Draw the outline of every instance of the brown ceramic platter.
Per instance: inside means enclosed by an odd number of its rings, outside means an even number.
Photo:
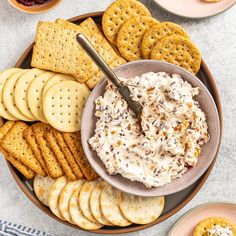
[[[173,215],[186,205],[190,201],[193,199],[193,198],[203,186],[210,174],[215,163],[220,146],[221,142],[222,132],[222,109],[219,95],[214,78],[213,77],[204,61],[202,60],[201,68],[197,76],[205,85],[208,89],[212,96],[216,104],[218,110],[220,122],[220,141],[217,150],[216,154],[212,163],[200,179],[199,179],[193,184],[187,188],[177,193],[166,196],[166,200],[165,207],[163,211],[161,216],[156,220],[149,224],[143,225],[132,225],[124,228],[118,227],[105,227],[101,229],[93,231],[94,233],[105,234],[115,234],[133,232],[148,228],[161,222],[167,219]],[[32,181],[27,181],[8,161],[8,166],[13,177],[18,185],[27,197],[40,209],[45,213],[54,219],[61,223],[77,229],[83,230],[77,226],[71,224],[61,220],[52,213],[49,208],[45,206],[38,200],[33,191],[32,185]],[[31,44],[26,50],[18,61],[15,66],[22,68],[31,68],[30,64],[32,55],[33,44]],[[100,25],[103,12],[95,12],[82,15],[69,19],[70,21],[78,24],[82,21],[89,17],[91,17]]]

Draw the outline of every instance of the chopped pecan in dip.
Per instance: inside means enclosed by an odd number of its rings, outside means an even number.
[[[201,150],[200,146],[207,142],[209,137],[205,113],[200,109],[199,104],[193,97],[199,93],[199,88],[194,88],[186,81],[176,74],[170,75],[163,72],[156,73],[150,72],[142,75],[127,79],[119,78],[130,88],[132,95],[132,99],[139,102],[143,108],[141,119],[142,131],[134,115],[112,84],[108,84],[105,94],[96,99],[96,112],[95,114],[98,118],[94,136],[88,140],[93,150],[97,152],[108,172],[112,175],[119,173],[123,176],[133,181],[140,181],[148,187],[158,187],[169,183],[173,180],[182,176],[189,168],[197,164],[198,156]]]

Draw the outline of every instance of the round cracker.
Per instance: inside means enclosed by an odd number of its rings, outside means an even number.
[[[186,69],[187,70],[196,75],[200,68],[201,64],[201,56],[199,51],[197,47],[189,40],[183,37],[173,35],[163,38],[157,42],[153,49],[151,53],[151,59],[165,61],[179,66]]]
[[[65,176],[61,176],[63,177],[60,177],[55,181],[51,187],[49,192],[48,199],[49,206],[52,212],[59,218],[63,220],[65,220],[61,214],[60,212],[59,205],[59,199],[61,192],[67,183],[67,178]]]
[[[107,185],[103,190],[101,195],[100,197],[100,201],[102,212],[105,218],[114,225],[121,226],[127,226],[133,223],[129,222],[122,213],[119,207],[119,200],[121,192],[120,190],[116,189],[109,185]]]
[[[0,105],[1,103],[0,110],[0,116],[8,120],[17,120],[17,118],[12,115],[7,109],[3,101],[3,88],[5,84],[9,77],[10,77],[15,73],[18,71],[22,70],[18,68],[9,68],[11,69],[7,69],[2,72],[1,71],[0,78]]]
[[[93,217],[100,223],[104,225],[112,226],[113,224],[106,219],[103,214],[101,208],[100,201],[100,197],[103,190],[107,182],[103,181],[99,183],[98,183],[92,191],[91,193],[90,200],[90,207]]]
[[[86,85],[73,81],[62,81],[50,87],[47,91],[44,97],[43,102],[43,111],[46,119],[48,123],[56,129],[63,132],[75,132],[80,130],[82,114],[84,106],[88,96],[89,96],[90,92]]]
[[[5,105],[7,109],[16,119],[26,121],[32,121],[31,119],[23,115],[17,107],[16,108],[14,93],[15,85],[20,76],[28,71],[29,70],[19,70],[11,76],[9,77],[5,84],[3,88],[2,96],[3,102]]]
[[[92,191],[99,182],[101,180],[96,180],[92,181],[86,181],[82,187],[82,188],[79,195],[79,204],[82,211],[82,212],[86,218],[95,223],[98,223],[93,216],[90,207],[90,196],[92,192]]]
[[[117,41],[117,45],[121,55],[128,61],[140,60],[142,55],[141,47],[142,39],[144,34],[151,26],[155,24],[159,24],[159,22],[155,19],[151,17],[141,16],[143,17],[134,17],[125,21],[125,22],[121,27],[118,34]]]
[[[161,22],[160,24],[156,24],[154,25],[146,31],[143,37],[142,44],[141,43],[142,53],[142,57],[145,59],[149,59],[151,55],[151,52],[153,48],[160,39],[165,37],[173,35],[180,36],[187,38],[189,38],[189,37],[185,30],[179,25],[175,24],[171,22]]]
[[[95,230],[100,228],[104,226],[103,225],[98,223],[94,223],[94,222],[88,220],[83,214],[79,204],[78,197],[81,190],[81,187],[80,187],[76,189],[72,195],[69,202],[69,209],[70,215],[75,224],[84,229],[89,230]]]
[[[197,226],[194,231],[193,236],[203,236],[208,235],[207,230],[211,229],[216,225],[220,225],[222,227],[230,227],[233,232],[233,235],[236,235],[236,226],[230,221],[229,220],[222,217],[211,217],[206,219],[205,219],[200,222]]]
[[[46,92],[51,86],[56,84],[57,83],[62,81],[69,80],[75,81],[75,78],[73,76],[64,74],[57,74],[55,75],[48,80],[45,84],[43,88],[43,92],[42,96],[44,97],[46,93]]]
[[[27,100],[27,92],[30,84],[32,80],[45,71],[35,68],[33,69],[31,69],[22,75],[18,80],[15,87],[15,95],[14,93],[15,99],[15,103],[17,107],[21,112],[23,115],[33,120],[37,120],[36,119],[30,110]]]
[[[143,4],[138,1],[134,0],[117,0],[109,6],[103,15],[102,21],[102,25],[103,31],[106,37],[112,44],[117,45],[117,39],[118,33],[120,28],[126,20],[136,16],[151,16],[150,12],[149,11]]]
[[[44,205],[49,206],[48,198],[49,196],[49,192],[52,185],[55,181],[56,180],[49,178],[51,177],[43,177],[37,174],[34,179],[33,183],[33,187],[35,194],[39,200],[39,201],[43,203]]]
[[[43,113],[43,109],[42,104],[43,106],[42,96],[43,88],[46,82],[50,80],[55,74],[56,73],[48,72],[44,72],[34,78],[31,82],[28,88],[27,93],[27,102],[29,106],[31,112],[36,118],[36,119],[41,121],[45,123],[47,123]]]
[[[63,189],[60,194],[59,201],[59,209],[61,214],[64,219],[73,224],[75,224],[70,215],[69,210],[69,202],[70,198],[75,190],[78,188],[82,187],[83,183],[84,185],[85,180],[80,179],[80,180],[75,181],[67,183]]]
[[[164,206],[164,197],[142,197],[129,194],[125,193],[122,192],[120,196],[119,203],[120,208],[124,216],[130,221],[136,224],[147,224],[157,219],[161,214],[163,210]]]

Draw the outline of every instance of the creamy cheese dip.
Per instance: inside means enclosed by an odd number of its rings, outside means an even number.
[[[199,108],[198,102],[192,98],[199,93],[199,88],[194,88],[186,81],[176,74],[170,75],[163,72],[157,73],[149,72],[142,75],[127,79],[120,78],[120,80],[128,86],[132,94],[132,99],[139,102],[143,108],[141,120],[142,131],[132,111],[128,108],[126,103],[121,97],[112,84],[109,83],[104,94],[96,99],[96,112],[95,114],[98,118],[94,136],[88,140],[93,150],[96,151],[110,175],[119,173],[123,176],[133,181],[140,181],[148,187],[155,187],[162,186],[169,183],[173,180],[182,176],[189,168],[197,164],[198,156],[201,150],[200,146],[209,140],[208,129],[205,113]]]
[[[207,232],[208,234],[206,235],[211,236],[234,236],[231,228],[229,227],[223,227],[219,225],[217,225],[212,228],[213,229],[207,230]]]

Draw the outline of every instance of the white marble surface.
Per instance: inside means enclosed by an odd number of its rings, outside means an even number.
[[[198,20],[188,20],[176,17],[167,13],[162,10],[151,0],[143,0],[150,8],[155,17],[163,21],[171,20],[183,24],[200,49],[205,60],[209,66],[216,79],[219,88],[223,106],[224,122],[224,130],[222,147],[216,164],[210,177],[202,189],[192,201],[179,212],[164,222],[158,225],[146,230],[131,234],[136,236],[141,235],[151,235],[165,236],[173,223],[184,213],[193,207],[205,202],[218,200],[235,201],[236,195],[235,175],[236,171],[236,144],[235,146],[236,132],[234,122],[236,119],[236,103],[235,103],[236,91],[236,6],[222,14],[208,19]],[[112,0],[64,0],[62,4],[51,12],[39,15],[31,15],[19,12],[11,7],[6,0],[0,0],[0,70],[13,66],[26,47],[33,41],[37,22],[40,20],[54,21],[57,17],[67,18],[89,12],[104,10]],[[90,235],[82,231],[70,229],[68,226],[61,225],[43,213],[38,209],[24,196],[15,183],[8,170],[3,158],[0,158],[0,219],[19,223],[61,236],[78,235]]]

